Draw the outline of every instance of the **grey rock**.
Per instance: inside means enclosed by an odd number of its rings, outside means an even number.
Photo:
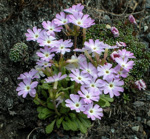
[[[150,42],[150,33],[147,34],[147,38]]]
[[[0,125],[0,128],[3,128],[4,124],[2,122]]]
[[[8,98],[6,102],[7,107],[10,109],[13,107],[13,99],[12,98]]]
[[[136,126],[132,127],[132,129],[133,131],[137,131],[138,132],[140,128],[140,126]]]
[[[103,136],[102,135],[101,139],[109,139],[107,137]]]
[[[146,48],[149,48],[149,43],[145,41],[142,42],[145,44]]]
[[[114,133],[115,131],[115,129],[111,129],[111,132]]]
[[[145,119],[142,120],[144,124],[146,124],[147,120],[148,119],[143,118]]]
[[[8,82],[8,77],[5,77],[4,80],[6,82]]]
[[[146,0],[146,8],[149,9],[150,9],[150,0]]]
[[[147,124],[150,128],[150,119],[148,122],[147,120]]]
[[[146,24],[144,27],[144,31],[145,33],[148,29],[148,26]]]
[[[111,20],[109,16],[107,15],[106,15],[103,17],[104,23],[111,23]]]
[[[132,104],[136,107],[139,107],[144,106],[145,103],[141,101],[136,101]]]
[[[150,109],[147,113],[147,114],[150,118]]]
[[[141,121],[141,117],[137,117],[137,119],[136,117],[137,121],[141,122],[139,121]]]

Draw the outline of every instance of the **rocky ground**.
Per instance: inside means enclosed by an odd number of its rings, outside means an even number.
[[[147,83],[148,87],[147,91],[137,93],[137,94],[130,92],[130,97],[131,99],[126,105],[121,98],[117,98],[111,107],[105,109],[104,118],[100,121],[96,121],[86,135],[76,132],[69,132],[57,131],[47,136],[44,135],[44,124],[37,117],[36,107],[33,103],[31,98],[23,99],[17,96],[17,92],[15,90],[18,83],[17,78],[20,74],[31,69],[35,64],[35,56],[34,54],[37,49],[37,44],[30,42],[26,42],[24,33],[26,33],[27,29],[36,26],[40,27],[42,21],[46,20],[50,20],[59,12],[76,2],[82,2],[86,7],[86,12],[90,14],[94,19],[95,17],[97,24],[102,22],[111,24],[115,20],[122,19],[130,13],[135,13],[135,16],[139,25],[139,36],[142,41],[146,43],[147,47],[149,47],[150,39],[150,0],[131,0],[127,2],[127,0],[114,0],[116,1],[108,0],[90,0],[86,1],[82,0],[76,0],[75,2],[70,0],[54,0],[45,2],[44,0],[0,0],[0,70],[0,139],[43,139],[58,139],[62,138],[67,139],[77,139],[81,138],[86,139],[133,139],[146,139],[150,138],[150,91],[148,91],[150,88],[149,83]],[[10,61],[9,56],[9,52],[12,47],[18,42],[22,42],[26,43],[29,47],[28,51],[30,57],[29,62],[24,63],[24,61],[17,63]]]

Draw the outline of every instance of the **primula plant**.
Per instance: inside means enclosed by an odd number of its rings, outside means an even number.
[[[103,118],[103,108],[111,105],[110,102],[113,102],[113,98],[118,96],[124,92],[124,79],[128,77],[130,71],[133,67],[134,63],[133,59],[135,59],[134,54],[124,48],[126,46],[124,42],[117,42],[117,45],[111,46],[98,39],[92,39],[86,40],[86,30],[95,24],[93,19],[90,18],[88,14],[83,14],[84,5],[78,4],[66,9],[62,12],[56,15],[56,18],[51,21],[43,21],[43,30],[36,27],[27,30],[26,36],[28,41],[36,41],[39,45],[39,49],[36,54],[39,58],[34,69],[31,70],[22,74],[17,79],[22,80],[16,90],[18,91],[18,95],[26,98],[28,94],[32,97],[34,102],[38,105],[37,112],[38,110],[38,117],[43,120],[48,119],[49,123],[46,127],[46,133],[51,133],[54,128],[62,128],[65,130],[81,131],[82,133],[86,133],[88,128],[91,126],[91,121]],[[74,38],[74,42],[72,39],[63,40],[63,38],[59,39],[57,32],[62,32],[69,37]],[[112,27],[111,30],[114,37],[118,37],[119,33],[118,28]],[[82,36],[82,47],[78,47],[77,39]]]

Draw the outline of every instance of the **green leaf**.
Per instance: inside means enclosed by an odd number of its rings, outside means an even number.
[[[44,97],[47,98],[48,96],[47,97],[47,92],[43,90],[41,92]]]
[[[47,101],[47,107],[50,109],[54,110],[54,106],[50,98],[48,98]]]
[[[60,113],[64,114],[69,112],[70,109],[66,107],[61,107],[60,109]]]
[[[36,105],[40,105],[39,101],[36,101],[38,100],[34,98],[33,101]]]
[[[109,95],[101,95],[102,98],[105,99],[110,102],[113,102],[114,100],[112,97],[111,99]]]
[[[66,104],[64,101],[61,103],[62,107],[66,107],[65,103]]]
[[[76,114],[72,113],[69,113],[69,116],[73,119],[77,118],[76,117]]]
[[[53,131],[54,125],[56,120],[55,120],[53,121],[52,122],[52,123],[46,126],[46,133],[49,134]]]
[[[60,126],[64,118],[65,117],[60,117],[62,118],[57,119],[56,124],[57,128],[60,128]]]
[[[58,92],[61,91],[66,91],[70,89],[74,89],[74,85],[71,86],[66,88],[61,87],[58,91]]]
[[[63,129],[68,131],[69,130],[71,129],[68,127],[67,122],[63,120],[62,122],[63,128]]]
[[[39,112],[40,113],[44,107],[40,106],[38,107],[37,108],[37,112]]]
[[[113,102],[114,100],[114,99],[109,97],[109,95],[101,95],[100,98],[99,102],[97,104],[101,106],[102,107],[106,107],[110,106],[110,102]]]
[[[79,118],[83,125],[87,127],[88,129],[91,125],[91,124],[90,120],[86,118],[87,119],[80,117]]]
[[[49,117],[54,114],[54,112],[49,110],[49,109],[42,107],[40,107],[36,110],[39,112],[38,117],[40,119],[45,119]]]
[[[43,83],[41,87],[44,89],[50,89],[51,87],[52,86],[48,84],[50,83]]]
[[[70,120],[69,117],[65,117],[66,121],[61,122],[63,123],[63,127],[65,130],[69,130],[76,131],[78,130],[78,125],[77,125],[75,120]]]
[[[78,122],[79,129],[82,133],[86,133],[87,131],[87,127],[84,126],[79,120],[80,119],[76,119],[77,124]]]
[[[102,99],[101,99],[96,103],[100,106],[103,107],[110,106],[110,103],[109,102]]]
[[[40,105],[41,104],[45,105],[45,102],[37,97],[39,96],[37,94],[36,96],[33,100],[33,101],[36,105]]]

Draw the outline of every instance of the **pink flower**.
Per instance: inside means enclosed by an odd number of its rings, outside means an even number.
[[[39,60],[35,63],[41,67],[51,67],[52,64],[48,62],[50,61],[46,61],[41,59]]]
[[[89,83],[90,78],[89,74],[86,74],[82,72],[81,73],[79,69],[74,69],[76,70],[71,70],[72,73],[68,76],[71,77],[71,81],[74,81],[81,84],[88,83]]]
[[[95,24],[94,21],[95,20],[93,20],[89,17],[90,16],[86,14],[85,16],[83,13],[74,13],[73,15],[69,15],[69,21],[74,24],[83,28],[87,28]]]
[[[96,78],[98,78],[97,73],[96,76],[95,74],[93,78],[91,78],[90,82],[83,85],[82,86],[89,90],[91,93],[91,91],[95,93],[97,95],[98,95],[102,94],[101,90],[103,89],[101,89],[104,85],[105,87],[105,82],[103,80],[99,79]]]
[[[66,16],[64,12],[60,12],[60,14],[56,14],[56,18],[54,19],[54,23],[58,25],[59,26],[64,25],[69,23],[68,16],[67,14]]]
[[[54,45],[55,46],[53,51],[57,52],[55,53],[60,53],[64,55],[66,52],[70,52],[70,48],[73,46],[73,42],[72,44],[71,40],[67,40],[63,41],[62,39],[57,41],[56,41]]]
[[[92,76],[93,74],[93,76],[97,74],[97,70],[95,66],[93,66],[93,64],[89,62],[88,64],[87,61],[84,62],[80,64],[80,70],[81,68],[83,73],[87,73],[91,75]]]
[[[39,39],[36,41],[40,44],[39,45],[44,47],[45,46],[51,46],[52,47],[55,42],[55,40],[56,38],[52,36],[47,35],[47,33],[45,32],[43,32]]]
[[[87,90],[83,87],[81,87],[81,91],[78,91],[78,93],[80,96],[81,97],[82,97],[85,103],[91,103],[93,101],[97,101],[95,102],[99,101],[99,97],[100,99],[99,94],[97,94],[93,91],[89,91]]]
[[[85,46],[86,47],[82,49],[89,51],[88,52],[89,54],[92,53],[96,52],[97,54],[101,54],[101,52],[105,51],[103,50],[104,44],[103,46],[104,43],[99,41],[98,39],[94,41],[93,39],[89,39],[89,42],[86,41],[84,44]]]
[[[40,38],[42,31],[41,29],[37,29],[37,27],[33,27],[33,31],[30,29],[27,30],[28,33],[25,33],[26,37],[27,37],[27,41],[34,40],[32,41],[36,41],[39,37]]]
[[[128,20],[129,18],[130,23],[135,24],[137,24],[135,18],[134,19],[133,15],[129,15],[129,16]]]
[[[97,119],[95,118],[101,119],[102,116],[103,118],[103,110],[104,109],[100,108],[100,106],[96,104],[97,105],[93,106],[93,103],[89,103],[86,107],[86,111],[82,112],[87,115],[87,117],[92,119],[93,120]]]
[[[116,73],[115,78],[119,78],[118,79],[121,77],[126,78],[128,75],[128,71],[124,70],[121,70],[121,68],[118,64],[114,69],[114,71],[115,75]]]
[[[57,24],[54,23],[54,20],[50,21],[52,22],[48,21],[47,22],[45,21],[44,20],[42,24],[44,29],[49,30],[47,31],[48,35],[49,35],[55,32],[60,32],[62,28],[62,27],[57,25]]]
[[[64,11],[72,14],[80,12],[82,12],[82,11],[84,8],[84,6],[79,3],[80,4],[74,5],[70,8],[64,10]]]
[[[79,95],[77,95],[71,94],[70,97],[72,99],[69,99],[65,100],[66,104],[66,106],[70,108],[71,110],[75,110],[77,112],[84,111],[85,109],[84,105],[85,105],[84,101],[82,99],[81,101]]]
[[[113,33],[114,37],[118,37],[119,36],[119,32],[117,28],[115,27],[111,27],[111,32]]]
[[[127,49],[121,49],[123,50],[118,50],[118,52],[121,58],[122,56],[123,60],[125,58],[135,58],[134,54],[129,51],[125,50]]]
[[[17,87],[16,91],[18,91],[18,96],[21,96],[21,94],[23,98],[24,98],[27,96],[28,92],[31,97],[35,97],[36,91],[34,88],[37,86],[38,82],[37,81],[31,82],[31,80],[29,79],[24,79],[23,82],[22,81],[19,85],[19,87]]]
[[[133,68],[134,62],[135,61],[128,61],[128,59],[126,56],[123,60],[120,56],[120,58],[116,58],[115,61],[120,65],[122,69],[127,70],[125,71],[129,72],[129,70]]]
[[[118,92],[123,92],[124,91],[123,87],[120,86],[124,85],[124,82],[122,81],[119,80],[121,79],[117,79],[107,78],[105,83],[106,83],[104,87],[103,86],[104,94],[108,94],[109,92],[110,97],[113,98],[114,96],[118,96],[121,94]]]
[[[144,81],[141,79],[137,81],[136,80],[135,84],[138,88],[139,90],[143,89],[144,91],[146,89],[146,85]]]
[[[47,78],[47,79],[44,80],[48,83],[56,82],[62,80],[68,76],[66,74],[62,75],[61,76],[62,73],[60,71],[59,73]]]
[[[45,45],[44,49],[41,48],[39,52],[35,53],[43,60],[48,61],[52,59],[55,55],[51,53],[51,48],[50,48],[46,46]]]
[[[24,79],[22,80],[27,79],[33,79],[38,77],[35,76],[38,71],[34,69],[32,69],[28,72],[24,72],[26,73],[20,74],[20,76],[16,79]]]
[[[113,72],[114,74],[114,69],[112,68],[112,64],[108,63],[106,65],[100,66],[97,68],[98,72],[98,76],[101,77],[102,75],[104,80],[107,78],[113,78],[114,76]]]

